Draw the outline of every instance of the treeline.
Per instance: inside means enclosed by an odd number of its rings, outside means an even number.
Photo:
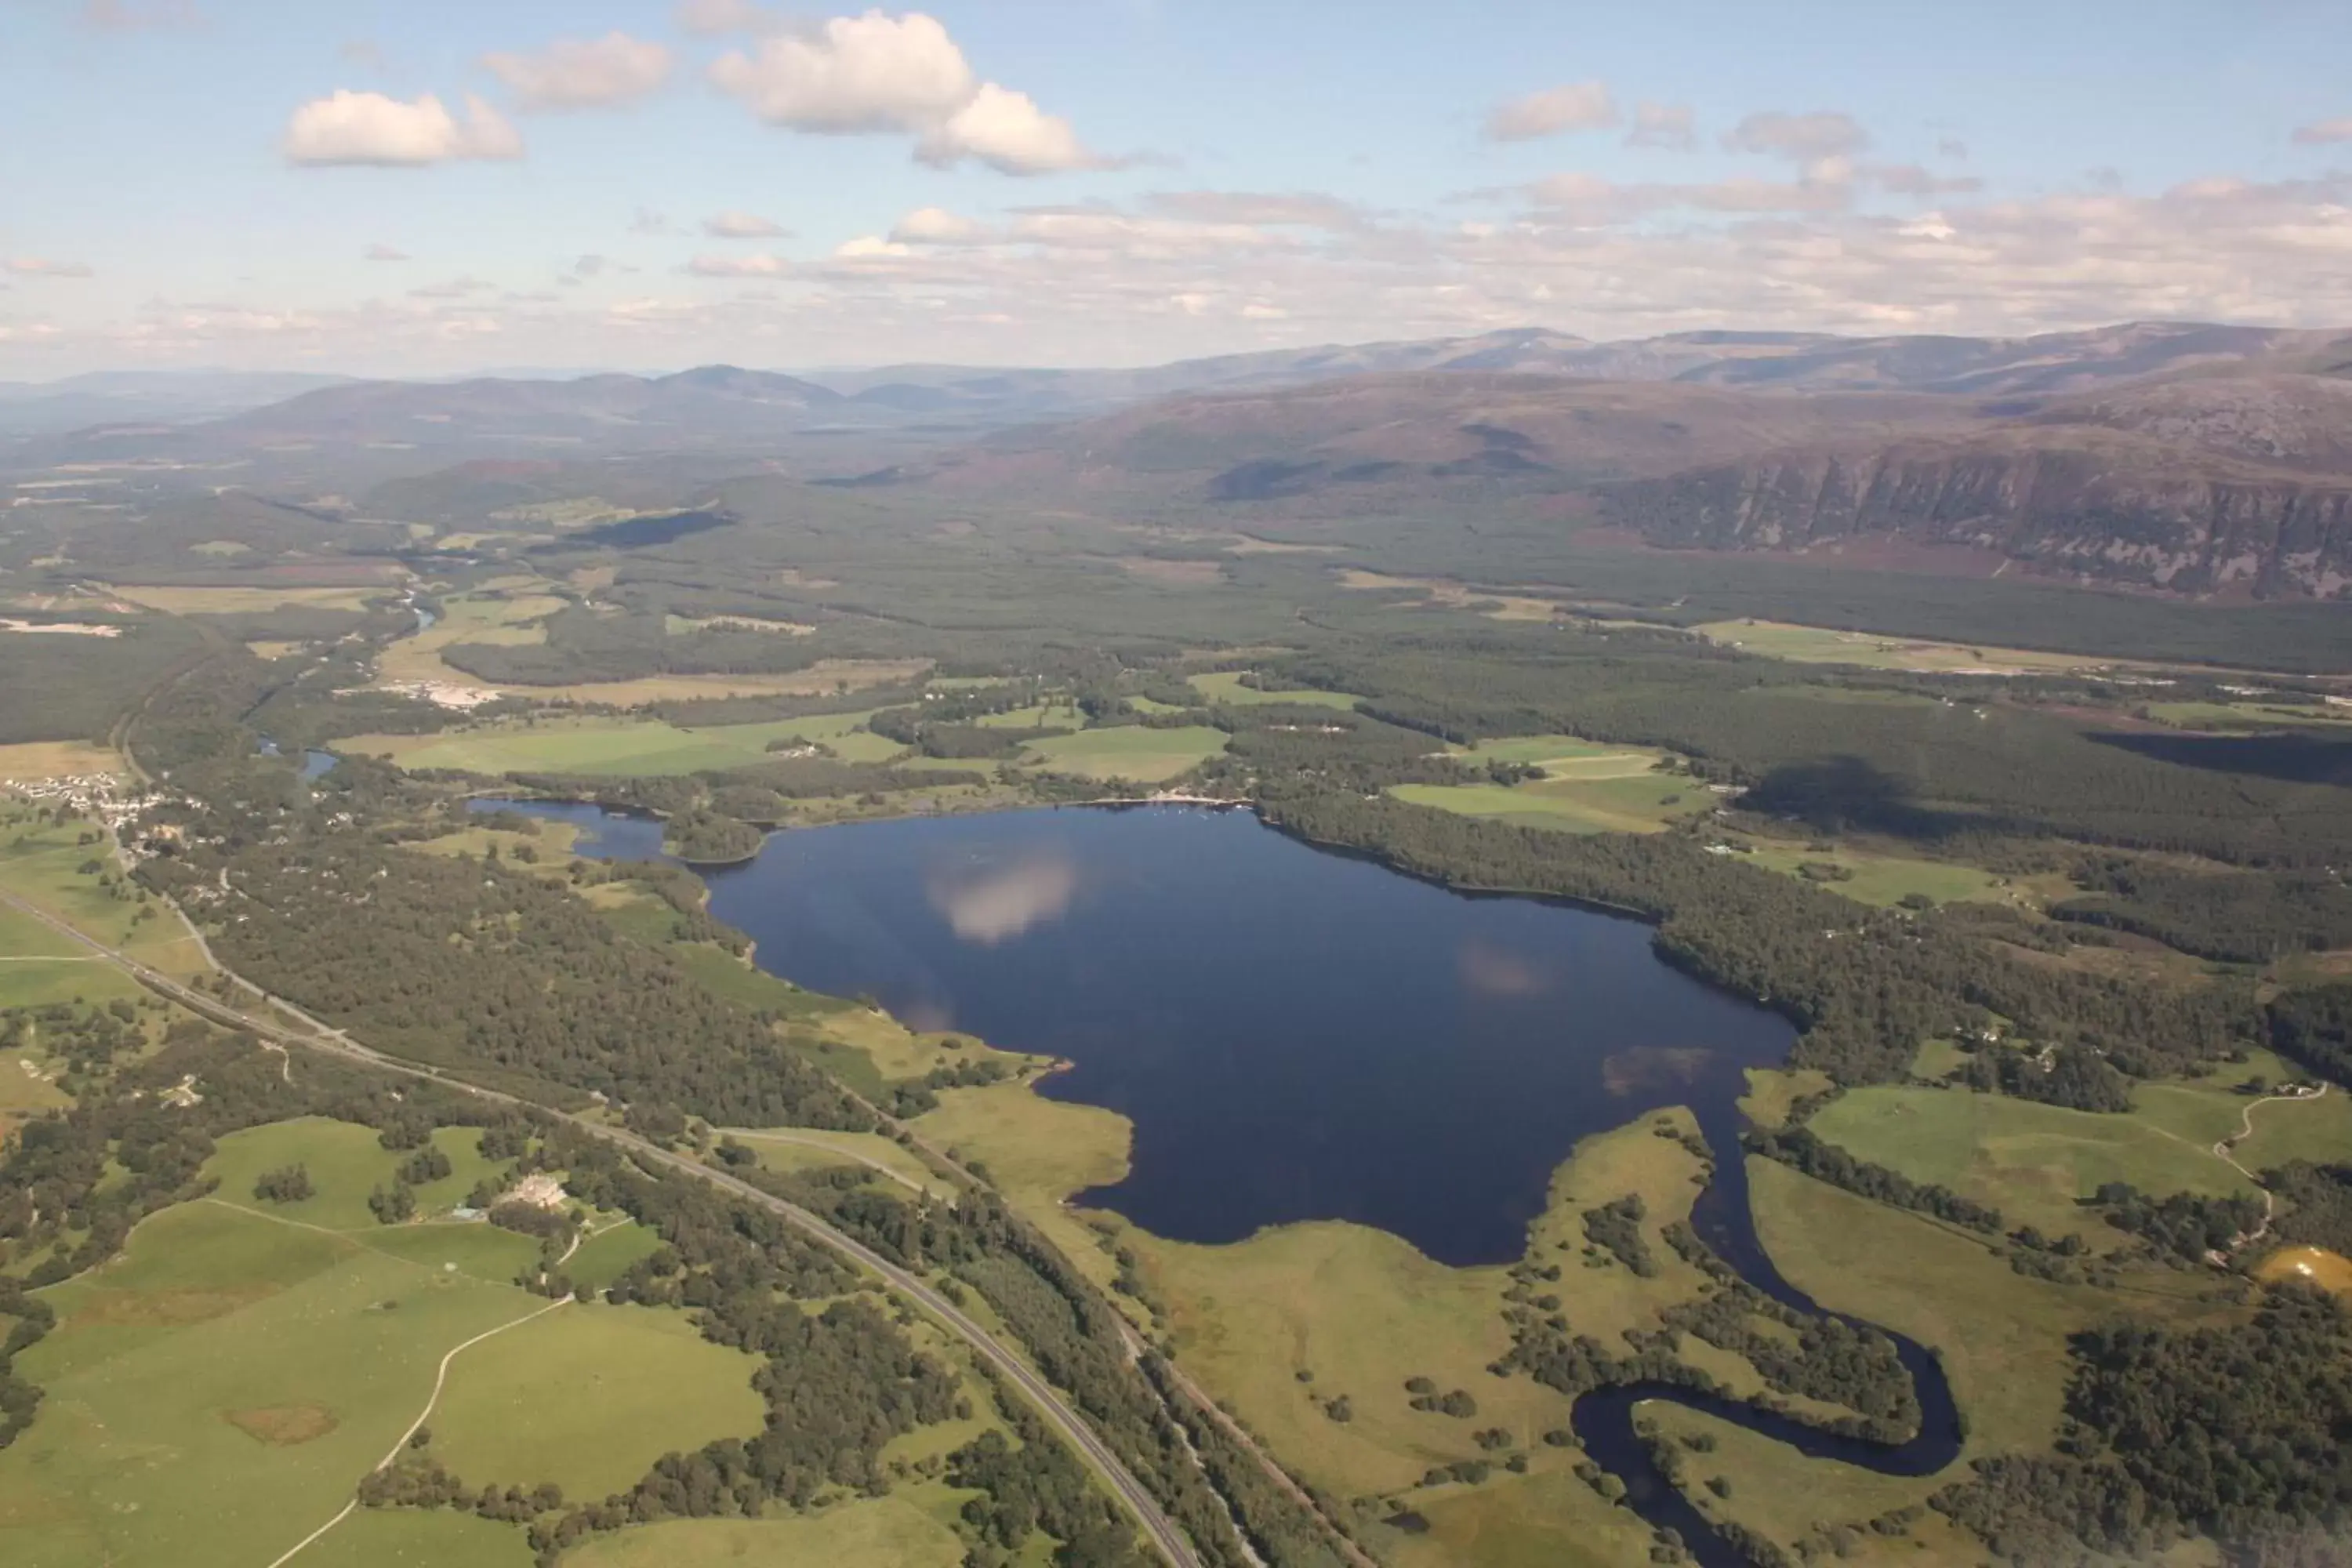
[[[1204,1563],[1213,1568],[1246,1568],[1253,1552],[1267,1568],[1332,1568],[1337,1562],[1325,1525],[1263,1477],[1252,1487],[1212,1489],[1192,1454],[1216,1455],[1211,1473],[1238,1474],[1250,1464],[1205,1422],[1179,1423],[1181,1400],[1163,1395],[1166,1379],[1130,1357],[1120,1317],[1054,1246],[988,1191],[964,1191],[952,1202],[888,1190],[862,1170],[798,1177],[745,1171],[744,1177],[824,1215],[837,1226],[905,1268],[947,1268],[959,1288],[978,1293],[1055,1384],[1192,1539]],[[1235,1536],[1237,1514],[1249,1548]]]
[[[2149,1557],[2188,1531],[2216,1539],[2234,1566],[2317,1564],[2339,1560],[2344,1531],[2352,1522],[2352,1466],[2346,1462],[2341,1435],[2352,1426],[2352,1324],[2336,1301],[2305,1287],[2272,1289],[2248,1326],[2185,1330],[2118,1323],[2075,1335],[2066,1405],[2067,1427],[2055,1456],[1978,1461],[1973,1478],[1937,1493],[1930,1502],[2015,1563],[2064,1561],[2084,1547],[2117,1555]]]
[[[1276,780],[1264,786],[1260,811],[1269,823],[1313,842],[1367,852],[1401,869],[1453,886],[1553,895],[1620,910],[1656,922],[1659,954],[1695,974],[1778,1010],[1802,1032],[1791,1059],[1850,1084],[1900,1079],[1922,1040],[1977,1031],[2003,1016],[2032,1040],[2093,1048],[2107,1067],[2140,1078],[2175,1072],[2252,1041],[2260,1032],[2250,985],[2223,984],[2165,994],[2105,976],[2023,963],[1974,918],[1874,910],[1803,881],[1736,863],[1679,836],[1577,836],[1481,820],[1378,797],[1294,787]]]
[[[2210,1254],[2227,1255],[2240,1237],[2252,1235],[2263,1223],[2265,1211],[2262,1199],[2250,1195],[2210,1196],[2182,1192],[2154,1198],[2124,1182],[2104,1183],[2092,1199],[2111,1225],[2147,1242],[2160,1257],[2178,1264],[2202,1263]]]
[[[1706,777],[1751,787],[1748,807],[1799,816],[1829,830],[1861,828],[1925,840],[2053,837],[2120,847],[2190,852],[2244,865],[2326,868],[2352,858],[2352,793],[2337,787],[2179,764],[2107,742],[2093,721],[1997,699],[1952,698],[1950,685],[1888,673],[1826,672],[1751,658],[1684,641],[1669,647],[1558,630],[1539,644],[1503,631],[1344,641],[1268,667],[1284,681],[1364,694],[1363,713],[1444,740],[1465,742],[1501,735],[1567,732],[1602,742],[1664,747],[1694,758]]]
[[[2074,872],[2083,894],[2054,903],[2049,911],[2057,919],[2096,924],[2145,936],[2195,955],[2224,962],[2263,963],[2294,952],[2352,947],[2352,891],[2330,870],[2240,872],[2183,869],[2120,856],[2090,858]]]
[[[268,841],[231,809],[211,825],[226,841],[147,862],[141,878],[220,929],[214,940],[222,961],[255,983],[394,1054],[446,1067],[695,1115],[722,1125],[796,1124],[866,1130],[872,1121],[835,1083],[791,1049],[765,1022],[694,981],[670,954],[626,938],[564,888],[497,861],[425,855],[273,820]]]
[[[1989,1234],[2000,1234],[2005,1222],[1998,1210],[1967,1198],[1939,1184],[1917,1183],[1889,1168],[1858,1159],[1842,1147],[1826,1142],[1805,1127],[1750,1131],[1742,1141],[1747,1150],[1787,1164],[1807,1175],[1891,1206],[1910,1210],[1969,1229]]]

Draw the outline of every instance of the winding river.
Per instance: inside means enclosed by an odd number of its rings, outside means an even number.
[[[1068,1061],[1039,1091],[1118,1111],[1135,1129],[1127,1176],[1076,1197],[1178,1241],[1227,1244],[1281,1223],[1337,1218],[1380,1227],[1454,1267],[1517,1261],[1556,1168],[1578,1141],[1666,1105],[1690,1106],[1716,1155],[1716,1176],[1692,1216],[1708,1244],[1759,1289],[1805,1312],[1822,1310],[1782,1279],[1755,1235],[1738,1135],[1745,1068],[1785,1060],[1794,1033],[1782,1018],[1697,982],[1657,959],[1640,922],[1535,899],[1465,896],[1286,837],[1244,813],[1161,807],[919,818],[777,833],[753,862],[708,873],[713,914],[753,937],[761,966],[818,992],[871,995],[916,1028],[960,1031]],[[1644,1519],[1675,1529],[1706,1568],[1744,1560],[1654,1468],[1633,1430],[1636,1405],[1655,1397],[1708,1411],[1802,1450],[1892,1475],[1930,1475],[1958,1457],[1960,1427],[1945,1377],[1924,1348],[1895,1337],[1926,1413],[1921,1433],[1899,1447],[1838,1436],[1747,1405],[1668,1387],[1612,1388],[1579,1400],[1573,1425],[1593,1459],[1622,1478]],[[582,852],[625,859],[657,855],[661,826],[586,806],[483,801],[577,825]]]

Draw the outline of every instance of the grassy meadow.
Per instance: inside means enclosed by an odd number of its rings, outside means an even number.
[[[954,1568],[964,1560],[964,1546],[950,1527],[906,1496],[846,1502],[814,1515],[757,1520],[677,1520],[592,1537],[565,1557],[566,1568],[778,1568],[803,1564],[831,1568]]]
[[[849,762],[883,762],[904,748],[863,728],[871,710],[761,723],[684,729],[658,721],[594,717],[508,720],[433,735],[365,735],[336,742],[337,751],[385,758],[408,770],[455,769],[488,774],[538,772],[626,776],[672,775],[754,765],[768,760],[770,744],[778,742],[819,742]]]
[[[1315,689],[1265,690],[1243,684],[1243,672],[1230,671],[1190,676],[1190,684],[1212,703],[1232,706],[1297,705],[1326,707],[1340,710],[1352,710],[1359,699],[1349,694]]]
[[[1914,894],[1929,898],[1938,904],[1958,901],[1999,901],[2010,896],[2001,878],[1971,866],[1883,852],[1843,842],[1825,851],[1790,845],[1758,844],[1745,858],[1749,864],[1791,876],[1800,876],[1801,865],[1827,863],[1848,872],[1846,879],[1824,882],[1821,885],[1849,899],[1879,907],[1893,907]]]
[[[1824,1107],[1809,1124],[1821,1138],[1918,1181],[1937,1183],[2000,1209],[2011,1226],[2030,1223],[2054,1236],[2074,1232],[2102,1250],[2126,1238],[2079,1204],[2107,1182],[2125,1182],[2153,1195],[2186,1192],[2214,1195],[2251,1193],[2253,1186],[2210,1152],[2210,1142],[2185,1139],[2145,1116],[2086,1112],[1964,1089],[1881,1084],[1854,1089]],[[2194,1091],[2219,1101],[2215,1091]]]
[[[1834,664],[1922,673],[2061,673],[2111,667],[2115,660],[2007,647],[1974,646],[1764,621],[1741,619],[1702,624],[1690,629],[1709,640],[1759,656],[1802,663]]]
[[[1106,781],[1122,779],[1139,784],[1160,784],[1183,774],[1224,749],[1226,738],[1222,731],[1202,725],[1166,730],[1128,725],[1044,739],[1024,749],[1024,760],[1057,772]]]
[[[1390,791],[1400,800],[1461,814],[1575,833],[1654,832],[1679,819],[1710,808],[1715,799],[1699,781],[1657,771],[1668,753],[1650,749],[1603,745],[1564,735],[1503,738],[1453,751],[1465,762],[1510,763],[1541,768],[1544,777],[1511,785],[1488,783],[1460,785],[1402,784]]]

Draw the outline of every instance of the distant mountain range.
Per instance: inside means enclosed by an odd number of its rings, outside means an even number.
[[[455,497],[481,491],[478,465],[525,459],[744,463],[826,484],[915,489],[1073,508],[1139,501],[1244,519],[1323,519],[1343,539],[1349,517],[1411,512],[1436,533],[1496,507],[1675,548],[1848,553],[1928,550],[1949,569],[2036,571],[2162,590],[2342,597],[2352,585],[2352,334],[2169,322],[2010,339],[1711,331],[1603,343],[1531,328],[1463,338],[1256,353],[1134,370],[985,369],[916,364],[799,376],[720,365],[658,376],[487,377],[447,383],[133,374],[0,391],[0,433],[21,432],[0,466],[18,472],[112,464],[160,485],[230,468],[241,485],[331,510],[394,479],[411,500],[451,472]],[[74,406],[107,406],[114,417],[66,434],[37,423]]]

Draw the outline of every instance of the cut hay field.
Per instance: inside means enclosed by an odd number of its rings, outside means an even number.
[[[487,589],[444,600],[438,620],[434,625],[393,642],[383,649],[378,660],[377,685],[385,686],[427,682],[478,689],[487,684],[443,661],[442,650],[459,643],[475,643],[505,646],[533,646],[545,642],[545,628],[537,623],[564,607],[569,601],[554,595],[520,588],[514,591]]]
[[[110,749],[77,742],[41,742],[0,745],[0,784],[9,781],[34,782],[62,778],[98,775],[119,775],[124,772],[121,759]]]
[[[1809,1125],[1821,1138],[1918,1181],[1937,1183],[2000,1209],[2010,1226],[2032,1223],[2053,1236],[2074,1232],[2103,1251],[2127,1239],[2078,1203],[2108,1182],[2125,1182],[2154,1196],[2183,1192],[2215,1195],[2249,1193],[2254,1189],[2200,1142],[2184,1139],[2144,1116],[2085,1112],[1963,1089],[1883,1085],[1856,1089],[1821,1110]]]
[[[1230,671],[1191,676],[1190,682],[1208,701],[1232,706],[1294,705],[1323,707],[1351,711],[1360,699],[1350,694],[1311,689],[1265,690],[1243,684],[1243,672]]]
[[[1106,781],[1121,778],[1139,784],[1160,784],[1179,776],[1223,750],[1227,740],[1223,732],[1202,725],[1167,730],[1129,725],[1049,738],[1025,748],[1024,760],[1057,772]]]
[[[513,720],[432,735],[362,735],[335,742],[338,752],[384,758],[410,770],[453,769],[496,775],[518,771],[653,777],[754,765],[769,760],[768,745],[778,741],[821,742],[848,762],[879,762],[897,754],[904,748],[863,728],[871,710],[761,723],[685,729],[661,721],[594,717]]]
[[[908,1495],[845,1502],[814,1515],[762,1520],[679,1520],[591,1537],[565,1556],[566,1568],[954,1568],[965,1560],[963,1544],[951,1529]]]
[[[305,587],[137,585],[110,590],[127,602],[173,615],[266,615],[282,608],[362,611],[373,602],[395,593],[390,586],[318,586]]]
[[[1470,763],[1500,763],[1541,768],[1544,777],[1512,785],[1488,783],[1461,785],[1403,784],[1389,792],[1399,800],[1461,814],[1575,833],[1656,832],[1676,820],[1708,809],[1715,799],[1699,781],[1657,771],[1670,754],[1652,749],[1599,744],[1564,734],[1501,738],[1450,751]]]
[[[480,1224],[377,1226],[365,1213],[365,1193],[394,1159],[370,1130],[313,1119],[232,1134],[206,1170],[224,1181],[218,1196],[170,1208],[142,1224],[116,1260],[46,1292],[59,1323],[19,1364],[48,1394],[35,1426],[0,1456],[0,1562],[68,1568],[144,1562],[242,1568],[270,1563],[340,1510],[355,1486],[425,1410],[445,1355],[491,1329],[502,1331],[456,1356],[430,1420],[437,1453],[476,1483],[554,1479],[588,1496],[632,1483],[662,1452],[759,1430],[762,1404],[750,1388],[751,1357],[704,1342],[682,1313],[576,1304],[556,1308],[509,1283],[538,1252],[534,1241]],[[517,1565],[529,1559],[520,1531],[491,1531],[462,1515],[376,1515],[362,1510],[304,1552],[318,1563]],[[250,1173],[300,1158],[319,1194],[304,1205],[271,1205],[251,1199]],[[444,1129],[436,1137],[451,1152],[475,1139],[471,1130]]]
[[[1927,673],[2059,673],[2117,667],[2122,661],[2008,647],[1970,646],[1765,621],[1732,620],[1698,625],[1689,629],[1718,644],[1764,657],[1802,663],[1842,664],[1864,668]]]
[[[1759,845],[1745,859],[1751,864],[1786,875],[1801,876],[1799,867],[1811,863],[1832,863],[1851,873],[1849,879],[1821,883],[1826,889],[1876,907],[1893,907],[1910,895],[1924,895],[1939,904],[1958,901],[2001,901],[2009,896],[2000,878],[1975,867],[1878,852],[1846,845],[1826,851],[1808,849],[1801,846]]]

